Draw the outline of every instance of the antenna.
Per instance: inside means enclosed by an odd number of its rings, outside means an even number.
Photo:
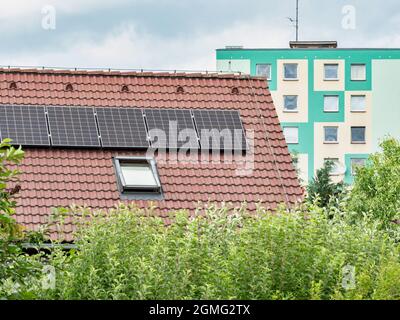
[[[295,23],[296,33],[296,41],[298,41],[299,27],[299,0],[296,0],[296,18],[294,19],[290,17],[287,17],[287,18],[291,23]]]
[[[299,24],[298,26],[299,22],[298,16],[299,12],[299,8],[298,6],[299,4],[299,0],[296,0],[296,41],[298,41],[298,36]]]

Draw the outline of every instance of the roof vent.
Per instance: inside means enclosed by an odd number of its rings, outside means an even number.
[[[65,88],[66,91],[73,91],[73,87],[72,84],[67,84]]]
[[[9,89],[17,89],[17,85],[16,82],[11,82],[9,86]]]
[[[184,93],[184,88],[182,86],[178,86],[176,92],[179,93]]]
[[[127,85],[123,85],[121,89],[122,92],[129,92],[129,87]]]
[[[309,48],[313,49],[324,48],[337,48],[337,41],[291,41],[289,42],[290,48]]]
[[[239,94],[239,89],[236,87],[232,88],[232,92],[231,90],[232,94]]]

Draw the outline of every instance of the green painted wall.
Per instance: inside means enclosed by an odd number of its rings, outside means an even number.
[[[354,180],[354,176],[352,175],[351,168],[351,159],[355,158],[362,159],[367,159],[369,155],[367,154],[345,154],[345,165],[347,169],[344,180],[346,184],[352,184]]]
[[[379,143],[382,138],[389,134],[400,139],[400,83],[399,79],[400,71],[400,65],[397,61],[391,60],[374,60],[372,63],[374,71],[372,79],[373,87],[373,115],[372,120],[374,145],[373,146],[374,151],[379,150]]]
[[[376,149],[380,138],[389,133],[400,139],[400,84],[397,79],[400,72],[400,49],[237,49],[233,50],[225,49],[216,50],[217,67],[220,60],[226,61],[233,60],[243,60],[250,61],[250,75],[256,75],[256,64],[267,63],[271,64],[271,79],[269,83],[269,89],[273,91],[277,90],[277,60],[304,59],[308,60],[308,92],[309,105],[308,110],[309,123],[300,123],[296,122],[282,123],[282,127],[287,126],[299,126],[299,144],[289,144],[289,150],[308,154],[308,166],[309,178],[312,178],[314,171],[314,122],[345,122],[344,94],[347,91],[372,91],[373,101],[373,128],[374,150]],[[314,63],[315,59],[345,59],[345,91],[319,91],[314,91]],[[327,113],[323,111],[323,95],[339,95],[339,113]],[[366,64],[366,81],[352,81],[350,76],[351,70],[350,65],[359,63]],[[350,162],[350,158],[356,155],[348,153],[345,157],[346,167]],[[346,173],[345,181],[350,183],[354,180],[350,173]],[[359,154],[363,158],[366,154]]]

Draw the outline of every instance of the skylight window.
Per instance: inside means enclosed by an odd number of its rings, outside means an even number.
[[[127,158],[117,157],[114,160],[117,176],[119,189],[122,195],[143,196],[161,196],[161,186],[156,167],[155,160],[147,158],[125,157]]]

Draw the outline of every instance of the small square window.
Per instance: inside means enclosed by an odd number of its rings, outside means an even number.
[[[351,127],[351,142],[354,143],[365,143],[366,139],[365,138],[365,134],[366,128],[364,127]]]
[[[285,63],[284,66],[284,79],[295,80],[297,80],[298,76],[298,64],[296,63]]]
[[[256,67],[256,75],[258,76],[265,77],[268,79],[266,80],[271,80],[271,64],[257,64]]]
[[[338,141],[338,127],[329,126],[325,126],[327,127],[324,127],[324,142],[327,143],[337,143]]]
[[[324,67],[324,79],[327,80],[337,80],[338,78],[338,64],[325,64]]]
[[[352,95],[351,98],[351,108],[350,108],[352,112],[365,112],[366,110],[366,96],[364,95]]]
[[[286,141],[289,144],[294,144],[298,143],[298,127],[284,127],[283,130]]]
[[[296,95],[285,95],[284,98],[284,111],[289,112],[297,112],[298,106],[298,96]]]
[[[364,64],[352,64],[351,67],[351,80],[354,81],[365,81],[366,79],[366,65]]]
[[[161,186],[156,167],[155,160],[153,159],[138,157],[116,157],[114,160],[118,183],[121,194],[136,195],[161,195]]]
[[[351,158],[351,171],[352,175],[355,175],[358,167],[359,168],[364,167],[366,164],[366,159],[364,158]]]
[[[324,96],[324,111],[327,112],[338,112],[339,110],[339,96],[337,95],[328,95]]]
[[[334,163],[331,171],[330,174],[331,175],[339,175],[344,174],[343,170],[343,166],[340,163],[338,158],[325,158],[324,161],[325,163],[329,161]]]

